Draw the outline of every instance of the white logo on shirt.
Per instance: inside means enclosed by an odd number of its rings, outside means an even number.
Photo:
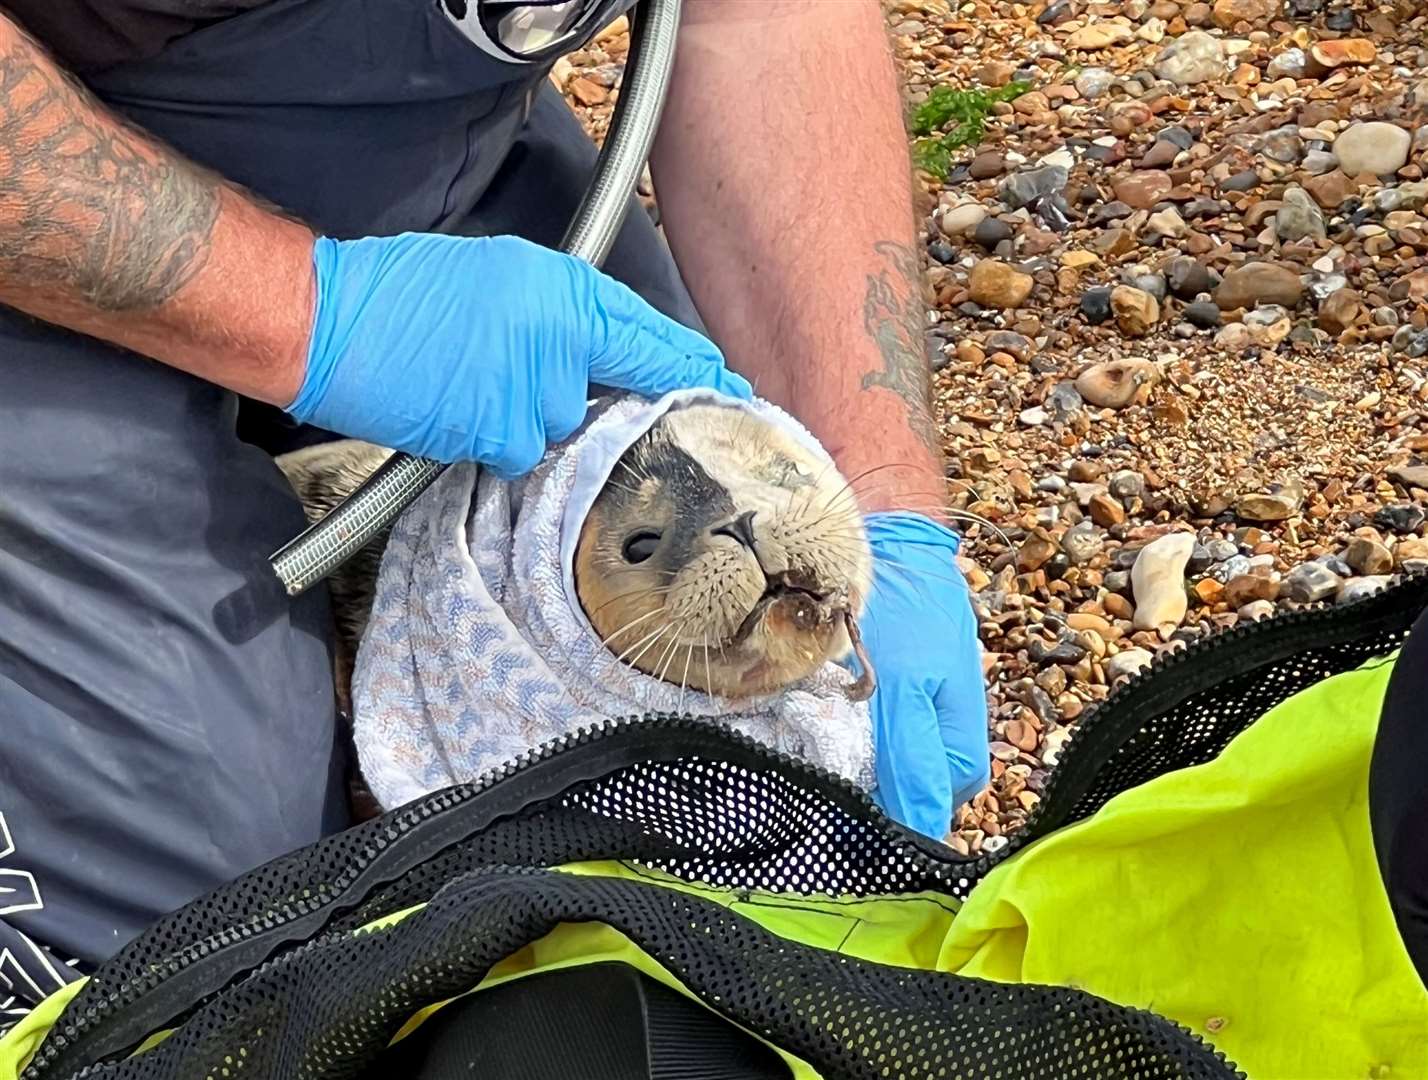
[[[0,917],[21,912],[43,909],[44,905],[34,875],[29,871],[0,867]],[[0,862],[14,853],[16,849],[4,813],[0,811]]]

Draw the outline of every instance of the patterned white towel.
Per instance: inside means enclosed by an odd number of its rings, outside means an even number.
[[[731,715],[728,702],[655,679],[619,662],[592,627],[576,597],[572,564],[582,522],[621,454],[671,408],[702,401],[736,404],[788,428],[826,462],[829,456],[795,420],[767,402],[735,403],[704,390],[675,392],[656,402],[630,396],[596,404],[581,431],[550,451],[535,472],[510,485],[470,464],[451,467],[396,523],[383,559],[371,619],[357,653],[353,685],[355,735],[362,771],[375,796],[387,809],[456,782],[473,779],[552,739],[606,719],[669,711],[719,719],[765,745],[815,764],[868,789],[874,784],[871,726],[867,705],[847,700],[848,672],[830,663],[796,688],[740,704]]]

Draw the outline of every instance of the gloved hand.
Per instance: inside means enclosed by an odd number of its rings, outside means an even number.
[[[752,395],[746,380],[726,369],[721,354],[708,339],[656,311],[630,289],[578,259],[514,237],[474,238],[412,233],[347,241],[319,238],[313,251],[318,301],[304,382],[287,411],[301,422],[443,462],[474,459],[509,480],[537,464],[548,445],[568,437],[585,418],[591,382],[655,397],[675,389],[703,386],[746,400]]]
[[[967,586],[954,561],[960,540],[953,532],[923,516],[906,512],[870,513],[865,520],[874,560],[874,584],[858,626],[879,681],[871,702],[876,758],[876,801],[896,821],[940,841],[947,835],[955,809],[980,791],[990,778],[987,706],[976,623]]]

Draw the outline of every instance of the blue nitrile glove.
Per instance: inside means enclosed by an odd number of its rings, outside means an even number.
[[[346,241],[318,238],[313,252],[318,297],[304,383],[288,410],[298,421],[442,462],[476,460],[507,480],[533,468],[549,444],[567,438],[584,420],[591,382],[655,397],[679,388],[710,387],[743,400],[752,396],[747,381],[726,369],[721,353],[707,338],[659,313],[634,292],[581,260],[514,237],[472,238],[412,233]]]
[[[876,759],[875,801],[896,821],[940,841],[948,834],[954,810],[984,788],[990,777],[988,718],[977,625],[967,585],[955,563],[960,540],[953,532],[920,515],[904,512],[867,514],[866,525],[874,561],[874,582],[859,627],[879,684],[871,701]]]

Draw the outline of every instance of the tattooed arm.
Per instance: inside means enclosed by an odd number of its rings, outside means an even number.
[[[874,562],[875,583],[858,624],[879,682],[870,702],[879,804],[897,821],[940,840],[957,806],[985,784],[989,769],[987,713],[976,622],[966,586],[952,564],[957,538],[939,523],[946,485],[931,417],[906,136],[878,0],[687,0],[687,16],[653,171],[667,233],[701,312],[732,365],[756,381],[759,391],[800,417],[827,446],[859,496]],[[926,514],[880,514],[898,508]]]
[[[930,414],[923,328],[925,317],[911,205],[910,169],[896,81],[877,0],[688,0],[674,82],[651,167],[669,239],[701,314],[734,368],[756,382],[757,392],[794,412],[824,442],[849,478],[877,469],[854,484],[865,509],[907,508],[929,513],[944,501],[943,467]]]
[[[279,405],[291,400],[301,383],[313,310],[312,233],[302,225],[265,210],[243,193],[113,116],[53,63],[38,45],[0,13],[0,302],[39,318],[133,350],[255,398]]]

